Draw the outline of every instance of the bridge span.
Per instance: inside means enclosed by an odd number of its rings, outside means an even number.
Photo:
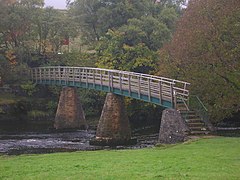
[[[31,69],[31,74],[33,82],[40,84],[57,85],[82,88],[93,89],[106,92],[110,92],[119,95],[141,100],[159,105],[168,108],[176,108],[176,104],[178,99],[187,102],[189,96],[189,92],[188,87],[190,83],[173,79],[162,77],[146,74],[124,71],[106,69],[86,67],[77,67],[55,66],[50,66],[48,67],[39,67]]]
[[[181,109],[183,113],[190,112],[188,106],[189,92],[188,87],[190,84],[186,82],[168,78],[145,74],[125,71],[106,69],[86,67],[48,66],[50,67],[38,67],[31,69],[31,73],[32,81],[37,84],[52,85],[57,85],[64,86],[59,99],[58,108],[56,113],[54,126],[56,129],[75,128],[86,128],[87,124],[79,96],[77,95],[76,88],[83,88],[92,89],[105,92],[108,92],[96,132],[96,139],[92,142],[98,145],[107,145],[111,144],[118,145],[131,143],[131,130],[123,98],[125,96],[151,103],[167,108],[171,108],[171,111],[167,109],[165,114],[163,111],[161,127],[162,134],[158,139],[165,143],[171,143],[177,140],[183,140],[186,134],[185,132],[189,130],[186,124],[187,120],[183,119],[179,111]]]

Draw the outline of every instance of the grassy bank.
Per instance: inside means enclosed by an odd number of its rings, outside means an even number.
[[[240,165],[240,138],[230,138],[218,137],[220,138],[204,139],[198,140],[194,142],[164,147],[159,147],[151,149],[108,151],[81,152],[38,155],[6,156],[0,156],[0,179],[75,179],[225,179],[240,179],[240,173],[239,169]]]

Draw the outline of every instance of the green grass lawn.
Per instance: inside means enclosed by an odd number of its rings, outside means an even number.
[[[86,152],[60,153],[40,155],[3,156],[0,156],[0,179],[32,179],[34,180],[63,179],[119,179],[198,179],[225,180],[240,179],[240,138],[230,138],[219,137],[215,138],[198,140],[193,142],[163,147],[158,147],[151,149],[129,150],[90,151]]]

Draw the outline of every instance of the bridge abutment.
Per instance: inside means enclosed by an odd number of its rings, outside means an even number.
[[[179,111],[178,111],[174,109],[165,109],[162,114],[160,129],[159,136],[159,143],[166,144],[174,144],[180,142],[182,142],[186,140],[189,129],[186,123],[183,119]]]
[[[61,93],[56,114],[55,118],[54,127],[54,128],[59,129],[70,129],[77,128],[86,129],[87,127],[85,116],[80,100],[79,96],[77,94],[76,88],[70,87],[64,87],[61,92]]]
[[[133,140],[131,140],[131,131],[128,117],[125,109],[124,100],[122,96],[116,95],[112,93],[108,93],[105,102],[99,122],[97,129],[96,135],[96,139],[91,141],[91,144],[96,145],[108,145],[112,146],[116,145],[131,144],[133,143]]]

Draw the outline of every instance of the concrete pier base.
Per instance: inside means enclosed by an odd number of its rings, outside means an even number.
[[[76,88],[68,87],[64,87],[62,90],[59,101],[58,106],[58,107],[55,118],[54,127],[54,128],[59,129],[86,129],[87,127],[85,116],[81,103],[76,91]]]
[[[107,145],[111,146],[122,145],[133,144],[135,140],[131,140],[131,131],[128,117],[125,108],[124,101],[123,97],[116,95],[112,93],[108,93],[105,102],[99,122],[97,129],[96,135],[96,139],[92,140],[89,144],[96,145]]]
[[[189,131],[189,129],[186,123],[183,119],[181,115],[177,110],[173,109],[167,109],[163,111],[162,116],[160,128],[159,137],[159,143],[164,144],[172,144],[185,141],[186,139],[187,141],[187,135]]]

